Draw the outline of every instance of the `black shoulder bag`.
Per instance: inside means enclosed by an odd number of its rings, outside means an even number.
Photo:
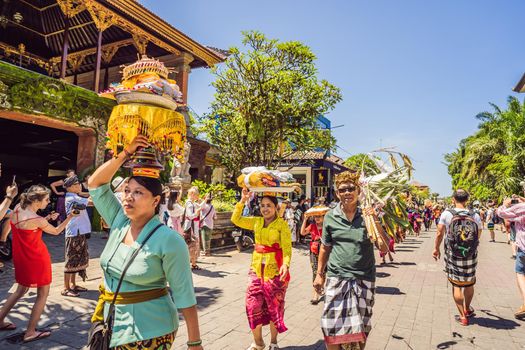
[[[141,244],[139,248],[134,251],[123,270],[116,289],[114,293],[114,296],[109,308],[108,315],[105,321],[93,322],[88,333],[88,342],[87,349],[92,350],[109,350],[112,333],[114,312],[116,299],[122,284],[125,275],[128,269],[140,251],[152,235],[163,225],[159,224],[151,231]]]

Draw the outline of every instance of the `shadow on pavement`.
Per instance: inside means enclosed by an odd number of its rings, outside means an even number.
[[[223,271],[212,271],[204,269],[200,269],[202,270],[193,270],[193,274],[206,277],[213,278],[223,278],[226,276],[230,275],[231,273]]]
[[[195,293],[197,301],[197,307],[201,310],[215,303],[219,297],[221,297],[223,293],[220,288],[211,288],[199,287],[195,287]]]
[[[380,294],[399,295],[403,295],[405,294],[396,287],[385,287],[379,286],[377,287],[376,288],[376,294]]]
[[[409,266],[417,265],[417,263],[413,262],[393,262],[390,264],[394,265]]]
[[[382,272],[377,272],[376,275],[376,277],[381,278],[385,278],[390,276],[391,275],[390,273]]]
[[[477,337],[470,337],[464,338],[463,335],[457,332],[452,332],[452,337],[455,338],[460,338],[456,340],[451,340],[440,343],[435,347],[438,349],[448,349],[458,344],[459,343],[468,343],[469,348],[473,346],[476,348],[475,343],[475,338]]]
[[[320,340],[313,344],[309,345],[293,346],[282,347],[279,349],[294,350],[308,350],[325,349],[325,345],[324,341]]]
[[[51,342],[55,347],[60,344],[68,346],[70,348],[79,341],[79,338],[66,339],[63,334],[71,332],[61,332],[61,328],[75,327],[75,333],[82,339],[86,338],[89,327],[89,323],[85,319],[90,319],[94,306],[87,312],[79,312],[70,307],[55,303],[48,302],[43,315],[48,318],[45,324],[41,319],[40,323],[42,326],[38,327],[38,331],[50,331],[52,335],[48,338],[29,343],[28,345],[35,349],[46,349],[51,348]],[[20,302],[15,306],[7,316],[7,320],[17,325],[17,329],[10,332],[2,332],[0,339],[0,349],[5,349],[7,344],[15,344],[22,347],[24,334],[32,307],[34,302],[34,297],[29,298],[22,298]]]
[[[481,317],[477,316],[472,318],[470,321],[472,324],[476,324],[482,327],[490,328],[498,330],[511,330],[517,328],[520,324],[512,320],[506,319],[501,317],[494,314],[489,310],[479,310],[482,312],[491,317],[492,318],[486,317]]]

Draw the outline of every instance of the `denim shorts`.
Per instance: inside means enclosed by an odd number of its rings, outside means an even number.
[[[515,271],[516,273],[525,275],[525,252],[519,249],[517,251],[515,265]]]

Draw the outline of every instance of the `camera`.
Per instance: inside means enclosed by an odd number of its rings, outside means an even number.
[[[74,214],[79,214],[81,210],[85,210],[86,209],[86,205],[80,203],[74,202],[72,205],[71,209]]]
[[[515,198],[511,200],[511,203],[512,205],[520,203],[519,202],[519,200]]]

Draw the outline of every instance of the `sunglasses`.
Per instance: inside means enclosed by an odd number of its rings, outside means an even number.
[[[351,186],[349,187],[341,188],[336,191],[341,194],[346,193],[350,193],[356,191],[357,187],[355,186]]]

